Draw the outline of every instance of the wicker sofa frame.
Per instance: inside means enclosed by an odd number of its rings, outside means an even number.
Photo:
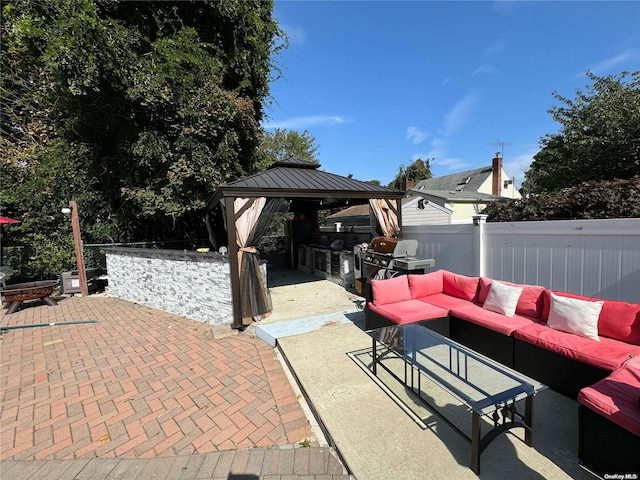
[[[543,348],[462,319],[450,314],[448,318],[425,319],[421,323],[431,329],[469,348],[531,377],[547,385],[553,390],[575,400],[580,390],[607,377],[612,372],[580,362]],[[579,458],[586,467],[601,475],[612,473],[625,473],[640,474],[640,438],[613,423],[606,418],[579,404]],[[367,308],[368,303],[372,300],[371,284],[365,286],[366,307],[366,330],[389,326],[396,324],[384,316]]]
[[[585,466],[595,472],[605,477],[612,474],[620,474],[624,478],[636,478],[640,473],[640,437],[622,428],[583,405],[579,405],[579,457]]]
[[[611,374],[611,371],[606,370],[580,362],[557,353],[537,346],[519,339],[514,339],[514,369],[540,381],[550,388],[571,398],[576,400],[580,390],[595,383]]]

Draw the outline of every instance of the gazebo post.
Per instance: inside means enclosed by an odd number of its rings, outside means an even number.
[[[397,217],[399,232],[398,237],[401,238],[403,237],[403,233],[402,212],[402,198],[398,198],[397,200],[396,198]]]
[[[233,328],[242,328],[240,289],[240,267],[238,264],[238,247],[236,239],[235,212],[235,201],[236,197],[226,197],[225,202],[225,209],[227,229],[230,278],[231,293],[233,310]]]

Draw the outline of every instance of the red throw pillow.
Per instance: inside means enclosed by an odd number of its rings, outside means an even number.
[[[390,279],[374,280],[371,281],[373,300],[374,305],[383,305],[411,299],[411,294],[409,289],[409,285],[407,275],[401,275]]]
[[[517,284],[500,280],[500,282],[510,286],[522,287],[523,289],[516,308],[516,314],[537,318],[541,317],[543,305],[543,295],[545,288],[541,286],[521,284]],[[479,281],[479,287],[477,301],[480,305],[485,303],[493,279],[485,277],[481,277]]]
[[[479,277],[469,277],[457,274],[447,271],[443,271],[443,292],[449,295],[471,301],[474,301],[477,295],[479,281]]]
[[[409,288],[411,293],[412,298],[419,298],[431,295],[442,293],[443,289],[443,270],[438,270],[438,271],[420,275],[421,274],[412,274],[408,275]]]

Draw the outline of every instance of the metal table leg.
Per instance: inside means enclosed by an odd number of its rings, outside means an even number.
[[[475,412],[472,412],[472,419],[471,442],[471,458],[470,467],[473,472],[478,475],[480,471],[480,458],[481,450],[480,452],[481,434],[481,419],[479,414]]]
[[[525,429],[525,442],[530,448],[533,444],[533,405],[534,395],[530,395],[525,400],[525,413],[524,417]]]

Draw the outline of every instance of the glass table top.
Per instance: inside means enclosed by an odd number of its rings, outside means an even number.
[[[379,328],[370,332],[374,339],[390,348],[409,364],[471,409],[480,414],[488,414],[498,406],[523,399],[547,388],[545,385],[457,343],[417,323]],[[377,349],[385,349],[381,345]],[[384,362],[384,356],[379,361]]]

